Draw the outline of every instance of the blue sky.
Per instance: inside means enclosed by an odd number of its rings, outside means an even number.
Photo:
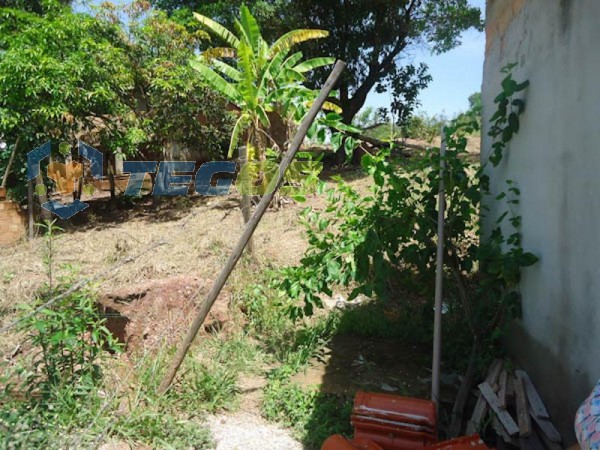
[[[462,37],[462,45],[445,54],[439,55],[432,55],[428,49],[420,49],[414,50],[406,62],[418,63],[423,62],[429,66],[429,71],[433,78],[428,88],[423,91],[419,98],[422,105],[417,109],[431,115],[444,115],[450,117],[468,108],[468,97],[481,89],[485,48],[485,33],[469,29]],[[390,94],[377,94],[372,91],[367,100],[366,106],[379,107],[388,107],[390,103]],[[485,0],[470,0],[471,5],[480,7],[483,13],[485,12]]]

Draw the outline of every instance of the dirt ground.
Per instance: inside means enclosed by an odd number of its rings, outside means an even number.
[[[426,395],[429,388],[422,380],[428,375],[429,356],[416,346],[407,345],[402,339],[384,338],[375,339],[349,335],[337,335],[332,339],[324,355],[313,360],[306,370],[294,376],[293,380],[302,386],[319,386],[322,393],[348,395],[360,390],[367,391],[381,391],[403,395]]]

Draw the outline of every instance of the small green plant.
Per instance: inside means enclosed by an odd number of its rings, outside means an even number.
[[[32,366],[25,379],[25,386],[29,393],[36,393],[49,400],[54,398],[54,393],[66,386],[73,386],[73,397],[83,397],[101,381],[100,361],[107,352],[120,352],[120,345],[105,326],[105,319],[101,317],[97,308],[95,294],[90,290],[78,290],[63,297],[38,313],[26,316],[21,325],[21,330],[27,333],[27,341],[39,351],[31,362]],[[22,308],[27,312],[33,311],[38,304],[42,304],[48,299],[66,292],[71,285],[70,279],[65,279],[55,287],[41,294],[36,304]]]
[[[48,280],[48,284],[51,290],[52,289],[53,283],[54,250],[54,242],[56,239],[56,233],[64,230],[56,225],[57,220],[46,220],[36,225],[43,231],[45,243],[43,258],[43,262],[46,268]]]
[[[157,448],[173,450],[201,450],[214,448],[214,444],[209,430],[200,424],[187,420],[179,419],[170,413],[153,411],[147,408],[141,408],[126,416],[118,417],[115,426],[115,435],[130,442],[135,442],[147,445],[151,448]]]
[[[323,394],[314,388],[305,389],[293,383],[292,377],[308,365],[310,360],[321,354],[338,328],[340,318],[337,314],[330,314],[303,321],[294,319],[288,314],[292,305],[289,298],[271,287],[278,272],[268,270],[252,285],[244,288],[241,294],[241,302],[247,318],[246,330],[247,336],[256,340],[267,355],[274,359],[276,367],[270,371],[261,406],[261,412],[265,418],[292,428],[295,436],[302,441],[307,449],[318,449],[326,438],[332,434],[339,433],[349,434],[351,401],[350,397]]]
[[[238,389],[236,385],[238,373],[230,368],[225,364],[216,364],[209,367],[197,361],[193,361],[187,365],[186,371],[178,385],[173,390],[171,395],[175,401],[182,405],[184,410],[189,410],[191,413],[201,405],[203,411],[214,412],[225,409],[233,409],[236,404]]]
[[[0,449],[7,442],[12,445],[5,448],[38,448],[42,447],[61,448],[80,429],[87,426],[100,410],[102,400],[98,394],[103,382],[101,364],[110,352],[117,352],[122,349],[106,328],[97,308],[94,292],[89,289],[65,294],[72,284],[72,278],[63,278],[51,289],[47,287],[39,293],[36,302],[22,308],[26,314],[20,325],[20,330],[26,334],[25,348],[32,348],[15,367],[5,372],[2,382],[4,390],[0,403],[0,426],[6,433],[0,433]],[[38,306],[60,295],[64,295],[41,311],[35,312]]]

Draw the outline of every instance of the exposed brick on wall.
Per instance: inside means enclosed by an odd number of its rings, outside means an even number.
[[[497,40],[502,41],[507,30],[511,23],[518,15],[528,0],[488,0],[486,10],[486,54]]]
[[[0,200],[0,245],[9,245],[15,243],[25,235],[26,230],[23,215],[20,206],[13,202],[5,200]]]

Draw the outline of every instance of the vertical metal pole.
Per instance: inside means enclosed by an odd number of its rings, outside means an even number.
[[[432,391],[431,398],[439,407],[441,347],[442,321],[443,276],[444,244],[445,192],[445,187],[444,183],[446,144],[444,125],[442,127],[440,153],[440,181],[438,199],[438,234],[435,288],[435,308],[434,331],[433,353],[432,376]]]

